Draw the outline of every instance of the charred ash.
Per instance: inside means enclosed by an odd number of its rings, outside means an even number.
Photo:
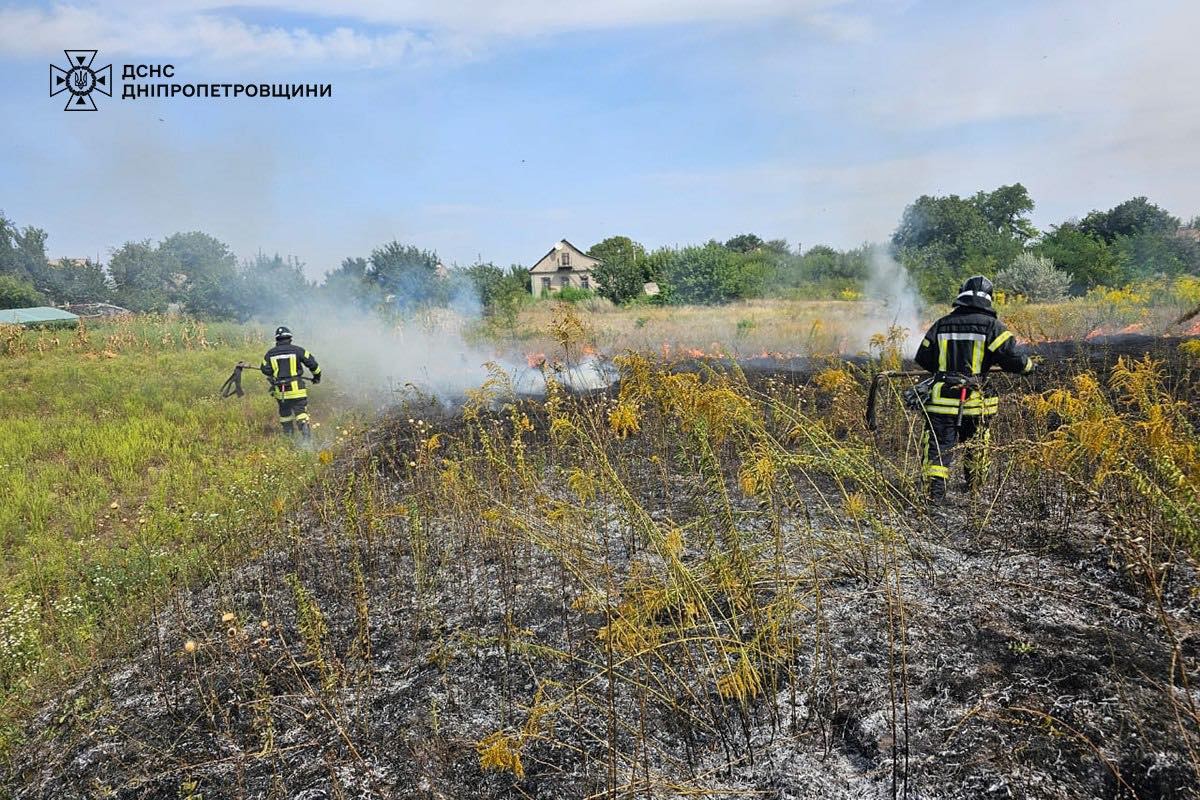
[[[811,538],[812,558],[787,581],[820,583],[813,597],[790,612],[815,624],[748,620],[743,635],[760,635],[780,624],[793,640],[789,660],[762,671],[757,689],[740,696],[696,679],[682,649],[677,678],[652,683],[622,678],[598,642],[613,610],[593,603],[568,561],[538,547],[534,535],[503,545],[489,535],[489,504],[434,514],[419,512],[421,497],[434,497],[434,480],[417,474],[434,433],[470,438],[461,416],[434,407],[400,409],[343,458],[358,484],[333,486],[314,502],[311,520],[290,526],[262,555],[158,609],[136,651],[112,659],[48,704],[6,770],[11,798],[747,797],[794,798],[1199,798],[1200,604],[1196,562],[1178,556],[1156,596],[1120,560],[1120,535],[1102,502],[1080,505],[1067,486],[1006,483],[989,499],[960,501],[948,513],[898,505],[895,515],[867,525],[842,512],[841,485],[817,472],[778,510],[739,496],[728,510],[746,547],[769,549],[775,536]],[[633,439],[620,443],[615,471],[652,522],[711,520],[714,486]],[[522,429],[543,478],[527,499],[546,515],[560,509],[567,477],[554,464],[555,449],[544,404],[527,398],[479,414],[498,442]],[[1172,353],[1174,342],[1133,337],[1041,346],[1048,366],[1032,388],[1051,388],[1077,370],[1111,364],[1117,357]],[[627,539],[619,509],[592,508],[608,526],[579,532],[587,558],[602,558],[624,602],[651,556]],[[610,364],[589,364],[590,372],[533,370],[517,395],[545,393],[532,374],[562,376],[568,402],[582,409],[606,409],[616,391],[616,374]],[[738,363],[753,390],[777,392],[777,382],[805,383],[823,363],[751,359]],[[714,598],[709,613],[734,616],[737,598]],[[705,558],[686,544],[678,560],[699,569]],[[754,590],[772,598],[781,589],[764,576]],[[666,619],[684,612],[666,601],[655,613]]]

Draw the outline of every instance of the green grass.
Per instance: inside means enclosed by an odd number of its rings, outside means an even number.
[[[276,435],[275,404],[248,373],[245,398],[220,399],[219,387],[237,360],[256,356],[264,347],[264,332],[247,326],[205,326],[194,322],[150,317],[105,324],[76,332],[0,330],[0,579],[0,747],[7,743],[33,702],[65,676],[131,639],[145,619],[145,611],[191,579],[216,573],[237,562],[286,524],[289,510],[299,505],[329,452],[316,449],[335,444],[335,424],[318,429],[315,448],[300,448]],[[333,421],[318,392],[314,399],[314,420]]]

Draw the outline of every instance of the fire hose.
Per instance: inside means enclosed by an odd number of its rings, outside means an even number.
[[[884,380],[903,378],[926,378],[905,392],[905,405],[914,408],[924,406],[920,399],[920,388],[924,385],[928,389],[935,382],[935,377],[924,371],[900,370],[888,370],[876,373],[873,377],[869,389],[865,419],[867,429],[872,433],[877,431],[877,400],[879,389]],[[987,373],[979,376],[965,376],[960,386],[954,388],[960,388],[959,403],[956,425],[961,427],[963,411],[970,389],[981,389],[987,377]],[[1001,372],[1000,368],[994,368],[989,372]]]
[[[900,378],[915,378],[927,376],[927,371],[886,370],[877,373],[873,376],[870,386],[868,395],[865,419],[867,429],[872,432],[877,431],[877,399],[879,388],[884,380],[888,380]]]
[[[245,362],[239,361],[235,366],[233,372],[227,380],[223,383],[221,390],[221,398],[227,398],[233,396],[241,397],[245,395],[242,386],[242,370],[246,368],[253,368],[253,365]]]
[[[232,373],[222,386],[221,391],[221,397],[226,398],[234,396],[241,397],[245,394],[242,385],[242,371],[247,368],[258,369],[255,365],[239,360]],[[272,390],[293,382],[300,382],[302,387],[306,382],[312,381],[312,377],[302,373],[283,379],[275,380],[268,378]]]

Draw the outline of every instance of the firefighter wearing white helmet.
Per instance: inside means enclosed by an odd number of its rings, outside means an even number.
[[[962,285],[951,312],[934,323],[920,344],[915,360],[919,366],[933,373],[929,396],[924,403],[925,425],[922,474],[931,500],[938,502],[944,500],[956,445],[967,443],[968,451],[964,460],[965,485],[969,489],[977,488],[984,478],[985,450],[989,435],[987,420],[998,411],[999,397],[986,397],[983,390],[987,372],[994,366],[1013,373],[1028,373],[1034,369],[1034,361],[1019,348],[1013,336],[998,319],[992,305],[993,284],[987,277],[976,275],[967,279]]]
[[[307,439],[310,435],[309,415],[307,411],[308,392],[305,384],[307,380],[303,374],[303,367],[307,367],[311,374],[311,382],[318,385],[321,380],[321,369],[316,359],[309,351],[293,343],[291,330],[284,325],[275,330],[275,346],[265,353],[259,370],[270,380],[272,397],[276,399],[279,411],[279,420],[284,432],[290,435],[297,430]]]

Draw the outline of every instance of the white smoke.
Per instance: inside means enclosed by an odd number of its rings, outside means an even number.
[[[349,405],[380,411],[412,399],[434,399],[449,406],[461,402],[469,390],[479,389],[497,368],[506,374],[513,391],[520,395],[543,395],[546,390],[546,373],[568,388],[579,392],[599,389],[611,384],[617,376],[608,362],[589,355],[576,363],[532,367],[507,349],[483,343],[487,338],[473,332],[483,318],[476,298],[463,293],[450,301],[449,307],[426,307],[390,320],[384,315],[349,304],[323,299],[307,299],[302,307],[263,321],[271,326],[286,325],[292,330],[295,343],[309,350],[321,366],[322,382],[318,390],[341,396]]]
[[[923,304],[907,270],[881,246],[871,248],[870,272],[864,287],[867,301],[867,310],[861,329],[861,341],[856,343],[864,349],[871,337],[876,334],[887,334],[894,329],[902,329],[904,333],[903,347],[904,355],[911,356],[923,332]]]
[[[610,386],[619,379],[619,371],[609,360],[593,355],[582,357],[577,363],[566,364],[558,363],[535,367],[519,368],[510,374],[517,392],[524,395],[543,396],[548,390],[547,382],[550,379],[572,391],[579,392],[591,392],[600,390]]]
[[[306,303],[304,309],[280,317],[277,324],[285,324],[292,330],[295,343],[309,350],[321,365],[322,390],[342,395],[354,406],[382,409],[412,397],[427,396],[446,402],[462,398],[468,389],[478,388],[488,377],[486,363],[495,360],[495,354],[466,340],[466,331],[475,319],[451,309],[433,309],[416,312],[393,324],[372,312],[348,304]]]

